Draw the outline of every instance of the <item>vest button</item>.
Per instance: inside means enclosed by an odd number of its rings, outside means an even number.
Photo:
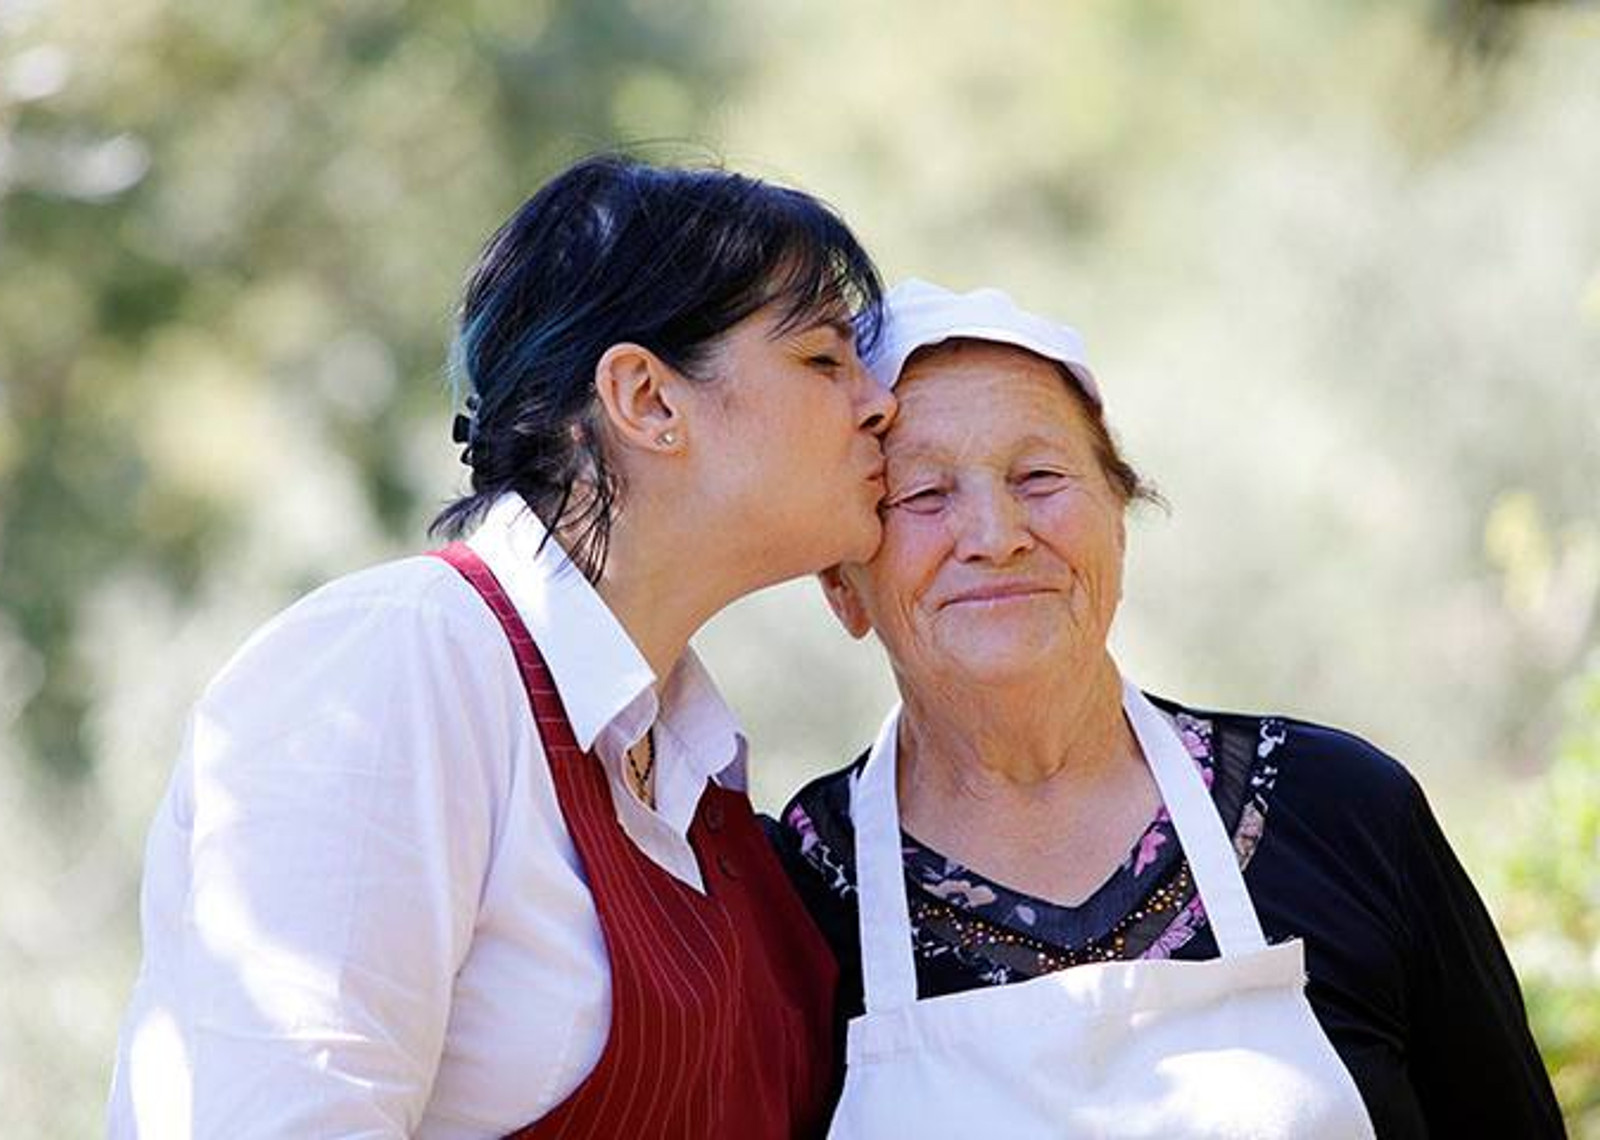
[[[720,830],[724,823],[724,812],[721,804],[714,801],[706,803],[703,819],[706,827],[709,831],[715,832]]]
[[[725,854],[719,854],[716,860],[719,870],[727,877],[731,879],[735,879],[739,878],[739,874],[733,861]]]

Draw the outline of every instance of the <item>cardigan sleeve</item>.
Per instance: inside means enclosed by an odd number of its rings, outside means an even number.
[[[1536,1138],[1565,1136],[1557,1101],[1529,1028],[1520,988],[1489,913],[1451,848],[1420,788],[1412,783],[1409,825],[1399,865],[1411,940],[1407,983],[1410,1036],[1408,1056],[1413,1084],[1431,1135],[1473,1135]]]

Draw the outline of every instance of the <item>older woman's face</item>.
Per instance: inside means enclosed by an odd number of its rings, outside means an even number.
[[[841,619],[856,635],[875,628],[901,677],[995,682],[1041,669],[1084,669],[1100,660],[1120,596],[1124,541],[1124,506],[1102,472],[1088,420],[1056,365],[1020,348],[984,342],[963,342],[916,358],[901,377],[899,415],[885,442],[887,470],[883,544],[870,564],[846,566],[828,580],[830,599]]]

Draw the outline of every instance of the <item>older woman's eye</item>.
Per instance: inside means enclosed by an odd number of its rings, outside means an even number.
[[[843,360],[831,354],[822,353],[813,355],[807,358],[805,362],[808,366],[827,372],[835,372],[843,367]]]
[[[885,502],[886,508],[902,510],[915,514],[933,514],[942,509],[946,500],[946,493],[943,489],[935,487],[915,488],[899,494],[891,494]]]
[[[1025,473],[1019,481],[1021,488],[1027,493],[1049,493],[1063,486],[1067,477],[1063,472],[1049,469],[1035,469]]]

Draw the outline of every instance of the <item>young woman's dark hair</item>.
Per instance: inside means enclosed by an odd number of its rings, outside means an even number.
[[[809,195],[720,169],[663,167],[615,154],[581,160],[540,189],[488,242],[466,285],[455,352],[459,378],[468,390],[464,461],[472,468],[471,491],[447,506],[434,521],[433,532],[458,537],[502,492],[518,491],[552,533],[562,531],[570,557],[589,580],[599,579],[620,483],[604,452],[594,377],[599,358],[615,343],[637,343],[692,380],[709,380],[704,368],[722,333],[771,302],[779,305],[784,331],[843,311],[855,316],[859,346],[865,352],[877,336],[882,285],[872,262],[837,214]]]

